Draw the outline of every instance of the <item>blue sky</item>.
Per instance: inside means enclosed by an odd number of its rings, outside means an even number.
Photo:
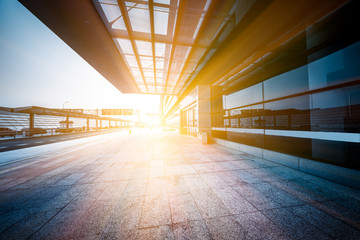
[[[146,96],[127,94],[122,94],[50,30],[16,0],[0,0],[0,106],[11,107],[35,105],[39,106],[60,108],[65,101],[69,101],[64,107],[73,108],[135,108],[150,112],[158,112],[159,96]]]

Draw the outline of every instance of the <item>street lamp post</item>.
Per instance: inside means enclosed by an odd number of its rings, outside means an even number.
[[[62,109],[64,109],[64,105],[69,102],[67,101],[63,103],[63,105]]]

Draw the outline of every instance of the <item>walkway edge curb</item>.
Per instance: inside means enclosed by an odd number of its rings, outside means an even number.
[[[310,174],[319,177],[350,187],[360,190],[360,171],[355,170],[342,167],[325,163],[319,162],[312,160],[298,157],[273,151],[268,150],[233,142],[217,138],[212,138],[213,142],[220,145],[233,149],[247,153],[264,159],[270,161]]]

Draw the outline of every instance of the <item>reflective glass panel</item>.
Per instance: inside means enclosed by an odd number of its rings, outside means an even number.
[[[310,130],[310,106],[309,95],[304,95],[306,96],[301,96],[282,100],[266,103],[265,104],[265,124],[266,128],[270,129],[293,130]]]
[[[339,90],[334,90],[313,94],[312,99],[312,108],[315,109],[333,108],[346,106],[348,103],[348,95],[347,90],[341,89],[337,89]]]
[[[229,95],[225,97],[225,103],[226,109],[229,109],[246,105],[255,103],[263,101],[262,100],[262,84],[258,84],[239,91]]]
[[[345,82],[351,81],[360,77],[360,41],[345,48],[309,64],[309,79],[310,89],[314,89],[333,85]]]
[[[347,89],[337,89],[329,91],[318,93],[312,95],[312,104],[311,119],[312,131],[345,131],[345,126],[347,121],[350,120],[349,115],[349,97]]]
[[[264,81],[264,99],[267,100],[290,95],[298,93],[307,91],[309,90],[307,66],[304,66],[282,74]]]
[[[332,73],[340,70],[344,68],[344,59],[343,52],[342,50],[328,56],[313,62],[308,65],[310,90],[325,87],[328,85],[328,76]]]

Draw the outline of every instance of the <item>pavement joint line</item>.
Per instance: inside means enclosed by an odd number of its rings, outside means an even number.
[[[44,226],[48,223],[57,215],[66,207],[74,200],[72,200],[70,201],[61,208],[60,208],[58,212],[57,212],[47,221],[39,228],[33,233],[27,238],[30,239],[31,239],[31,237],[38,233]]]
[[[30,145],[27,143],[24,143],[15,145],[16,146],[21,146]]]

